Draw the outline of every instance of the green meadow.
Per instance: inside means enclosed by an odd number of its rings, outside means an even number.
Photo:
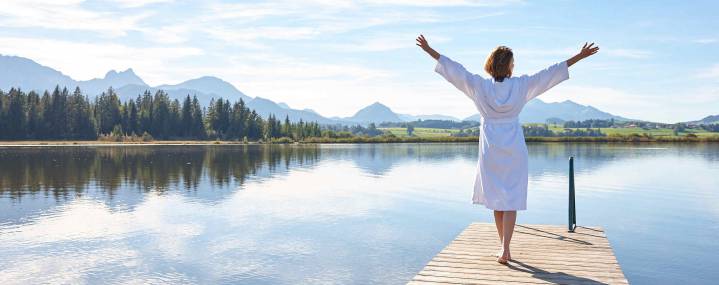
[[[436,137],[447,137],[454,133],[458,133],[460,131],[457,129],[452,129],[430,128],[424,128],[416,127],[414,130],[414,136],[431,138]],[[394,135],[400,137],[405,137],[409,136],[406,128],[400,127],[393,127],[389,128],[377,128],[383,131],[388,131]]]
[[[618,135],[625,136],[629,136],[634,134],[638,135],[642,135],[646,134],[650,136],[659,137],[682,137],[689,134],[693,134],[699,137],[704,137],[719,136],[719,133],[715,132],[708,132],[704,130],[688,128],[675,134],[672,128],[651,128],[627,127],[620,127],[618,128],[600,128],[601,132],[609,136]],[[582,130],[586,128],[566,128],[559,126],[549,125],[549,129],[556,133],[564,131],[565,129],[574,130]]]
[[[675,134],[673,129],[667,128],[651,128],[629,127],[619,127],[615,128],[600,128],[600,131],[608,136],[628,136],[637,135],[641,136],[662,137],[670,138],[673,137],[685,137],[689,134],[693,134],[700,138],[707,137],[718,137],[719,133],[715,132],[710,132],[696,128],[688,128]],[[425,128],[416,127],[414,131],[413,135],[422,138],[448,137],[459,132],[459,129]],[[393,127],[389,128],[379,128],[380,130],[389,132],[398,137],[408,137],[407,129],[402,127]],[[584,130],[587,128],[565,128],[559,125],[548,125],[549,129],[556,133],[560,133],[566,130]],[[538,124],[525,124],[525,126],[532,125]]]

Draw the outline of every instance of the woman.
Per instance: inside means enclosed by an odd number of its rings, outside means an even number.
[[[526,103],[561,82],[569,78],[568,67],[581,60],[598,52],[599,47],[593,47],[594,43],[584,45],[579,53],[565,61],[557,63],[535,74],[512,77],[514,65],[512,49],[504,46],[497,47],[488,57],[484,67],[491,79],[467,71],[462,65],[439,53],[430,47],[424,36],[420,35],[417,39],[417,45],[438,61],[434,70],[441,75],[472,100],[481,116],[478,169],[474,185],[473,204],[481,204],[494,211],[494,216],[501,247],[497,261],[505,265],[511,259],[510,244],[515,224],[517,210],[526,210],[526,204],[528,177],[528,153],[521,124],[517,118]]]

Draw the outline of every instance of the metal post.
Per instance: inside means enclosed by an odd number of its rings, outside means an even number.
[[[568,232],[574,232],[576,225],[576,219],[575,196],[574,173],[574,160],[573,156],[570,156],[569,161],[569,203],[568,208],[569,212],[568,214],[569,218],[568,223]]]

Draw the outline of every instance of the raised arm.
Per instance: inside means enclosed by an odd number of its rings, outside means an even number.
[[[580,52],[576,55],[572,57],[567,60],[567,65],[568,67],[581,60],[594,54],[598,52],[599,48],[597,45],[593,47],[594,43],[588,44],[587,45],[586,41]]]
[[[417,41],[416,45],[420,47],[432,57],[436,60],[439,60],[440,56],[440,54],[436,51],[430,47],[427,41],[422,34],[415,40]]]
[[[460,64],[452,60],[445,55],[441,55],[429,46],[423,35],[420,35],[417,39],[417,45],[421,47],[424,51],[437,60],[437,64],[435,66],[435,71],[444,77],[448,81],[472,100],[475,101],[476,97],[476,87],[478,83],[482,78],[481,76],[474,74],[468,71]]]
[[[599,48],[598,46],[594,46],[594,43],[589,44],[585,43],[580,52],[567,60],[557,63],[528,77],[528,89],[526,99],[527,102],[540,95],[561,82],[569,78],[568,68],[577,62],[598,52]]]

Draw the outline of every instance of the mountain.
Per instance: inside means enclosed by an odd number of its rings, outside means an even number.
[[[704,119],[694,121],[684,122],[687,124],[719,124],[719,114],[717,115],[712,115],[702,118]]]
[[[268,99],[257,97],[246,102],[248,107],[255,110],[258,114],[264,118],[272,114],[278,119],[283,120],[287,117],[292,121],[299,121],[300,119],[306,122],[310,122],[315,121],[321,124],[332,124],[339,123],[335,120],[329,119],[315,113],[303,110],[289,109],[284,108],[280,105]]]
[[[207,106],[213,98],[217,98],[221,97],[228,99],[229,97],[216,94],[208,94],[192,89],[179,88],[177,89],[162,89],[155,87],[146,86],[146,85],[129,84],[116,89],[115,91],[123,102],[129,99],[135,99],[138,95],[142,95],[146,91],[150,91],[150,93],[154,95],[158,90],[162,90],[167,93],[170,99],[177,99],[182,102],[186,97],[188,95],[197,97],[201,105]]]
[[[120,87],[115,90],[121,99],[125,100],[129,98],[134,98],[148,90],[153,94],[158,90],[162,90],[166,92],[171,99],[177,99],[181,101],[188,95],[197,97],[199,102],[204,106],[207,106],[213,98],[219,98],[228,99],[233,102],[241,99],[247,102],[253,99],[240,91],[231,84],[219,78],[210,76],[205,76],[198,78],[189,80],[173,85],[166,84],[152,87],[142,84],[131,84]]]
[[[40,92],[54,89],[57,85],[73,90],[77,85],[85,93],[91,95],[96,95],[106,90],[111,86],[117,87],[132,84],[142,85],[146,86],[145,82],[130,69],[120,72],[114,70],[108,71],[104,78],[97,78],[85,81],[78,81],[52,68],[41,65],[30,59],[14,56],[6,56],[0,55],[0,90],[7,90],[13,87],[18,87],[24,90],[35,90]]]
[[[115,88],[129,85],[148,86],[139,76],[137,76],[131,68],[127,69],[127,70],[120,72],[113,70],[107,72],[104,78],[97,78],[85,81],[79,81],[75,83],[84,93],[97,95],[107,90],[111,86],[115,87]]]
[[[423,120],[449,120],[460,121],[456,118],[439,114],[429,115],[420,115],[398,114],[383,104],[376,102],[360,110],[351,117],[338,117],[326,118],[311,109],[293,109],[285,103],[276,103],[268,99],[248,96],[228,82],[214,76],[205,76],[189,80],[173,85],[165,84],[153,87],[146,84],[131,68],[120,72],[113,70],[107,72],[103,78],[97,78],[85,81],[78,81],[56,70],[22,57],[0,55],[0,90],[7,90],[13,87],[19,87],[25,90],[50,91],[57,85],[71,89],[78,85],[89,97],[96,96],[112,86],[122,101],[133,99],[148,90],[153,94],[158,90],[165,90],[171,99],[183,100],[187,95],[196,96],[203,106],[207,106],[212,99],[221,97],[234,102],[242,98],[250,108],[254,109],[263,117],[273,114],[280,119],[288,117],[293,121],[316,121],[322,124],[361,124]],[[544,122],[548,119],[557,120],[571,120],[604,119],[626,120],[628,119],[604,112],[590,106],[586,106],[570,101],[547,103],[535,98],[526,105],[520,116],[521,122]],[[464,120],[479,120],[478,114]],[[711,116],[704,119],[717,121],[717,116]]]
[[[21,57],[0,55],[0,89],[6,91],[14,87],[24,90],[32,90],[41,91],[54,89],[56,85],[66,86],[70,89],[75,87],[76,81],[56,70],[39,64],[29,59]]]
[[[253,98],[246,95],[231,84],[219,78],[211,76],[205,76],[185,81],[175,85],[165,84],[153,87],[148,85],[131,69],[119,72],[112,70],[106,73],[103,78],[97,78],[85,81],[78,81],[54,69],[41,65],[30,59],[16,56],[0,56],[0,90],[8,90],[13,87],[19,87],[25,90],[34,90],[38,91],[51,90],[57,85],[73,90],[75,86],[79,86],[84,93],[91,97],[97,96],[112,86],[122,101],[133,99],[149,90],[153,95],[159,90],[165,91],[171,99],[183,100],[187,95],[196,96],[203,106],[207,106],[212,99],[221,97],[233,102],[242,99],[251,107],[264,117],[274,113],[280,119],[288,115],[293,122],[301,119],[305,121],[316,121],[322,123],[336,123],[337,121],[323,117],[312,110],[299,110],[291,109],[286,104],[280,105],[270,100],[262,98]]]
[[[520,114],[519,118],[522,123],[545,123],[548,119],[554,121],[560,120],[567,121],[578,121],[592,119],[614,119],[620,121],[626,121],[630,119],[604,112],[591,106],[578,104],[570,100],[558,102],[547,103],[538,99],[534,99],[527,103]],[[463,120],[479,121],[481,119],[478,113]]]
[[[376,102],[360,110],[352,116],[344,119],[344,120],[357,123],[370,123],[393,122],[402,122],[403,120],[399,118],[399,116],[386,106],[378,102]]]
[[[306,108],[301,111],[303,111],[319,115],[319,113],[318,113],[312,109]]]
[[[204,76],[199,78],[188,80],[175,85],[160,85],[155,88],[168,91],[169,90],[194,90],[197,92],[204,94],[211,94],[218,95],[214,97],[222,97],[225,99],[231,99],[231,101],[242,99],[246,101],[253,99],[240,91],[231,84],[219,78],[211,76]]]
[[[399,114],[398,113],[398,117],[404,121],[430,120],[442,120],[457,121],[457,122],[461,121],[460,119],[452,116],[442,115],[440,114],[422,115]]]

